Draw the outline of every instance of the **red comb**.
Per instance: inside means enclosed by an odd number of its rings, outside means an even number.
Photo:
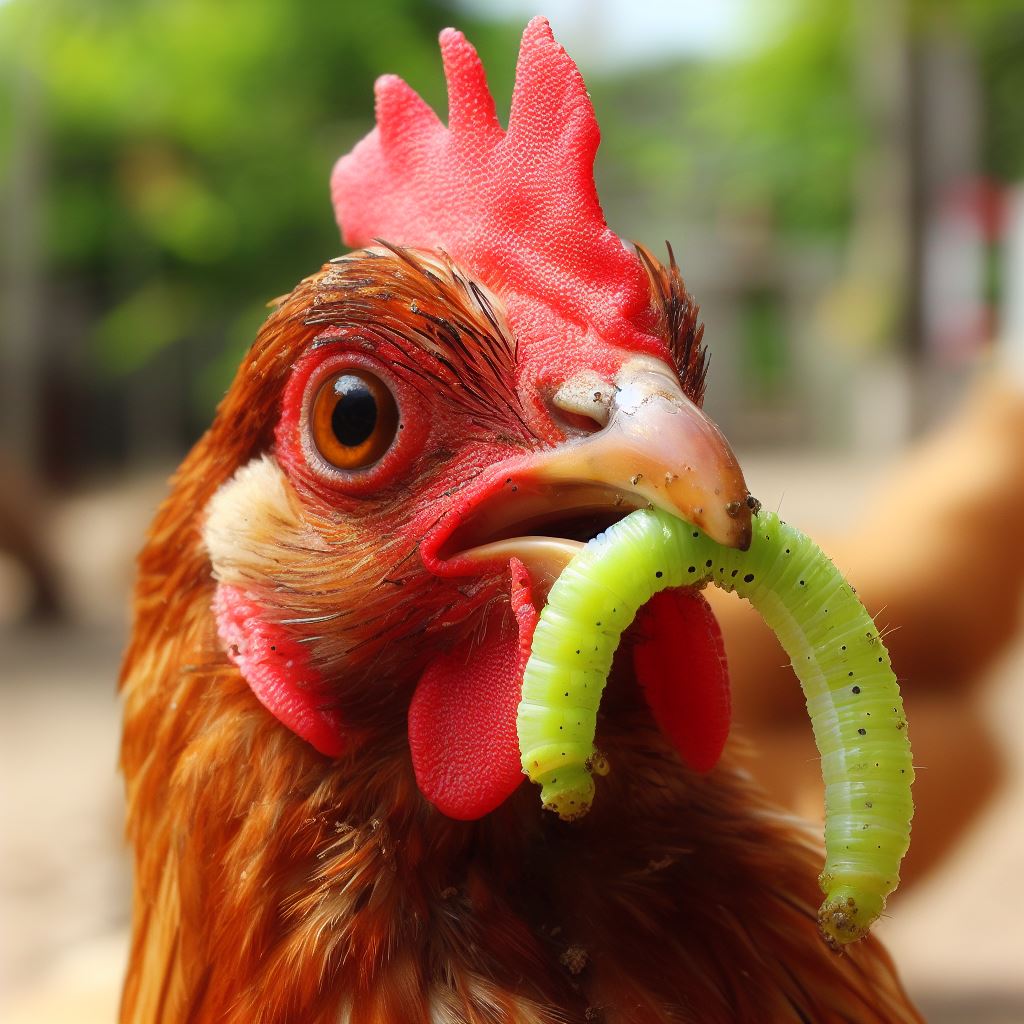
[[[376,82],[376,128],[335,165],[332,177],[332,202],[347,245],[360,248],[378,239],[415,248],[442,249],[502,296],[517,334],[548,340],[553,330],[566,343],[571,336],[594,343],[593,333],[615,346],[650,349],[651,300],[647,276],[637,256],[607,227],[594,186],[593,163],[601,135],[579,69],[554,39],[546,19],[532,19],[523,34],[507,132],[501,128],[479,56],[460,32],[448,28],[439,36],[450,102],[448,127],[402,79],[386,75]]]

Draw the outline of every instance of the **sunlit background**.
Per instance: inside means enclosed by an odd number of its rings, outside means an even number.
[[[103,1021],[113,1013],[127,923],[127,864],[121,848],[115,681],[127,624],[133,558],[169,472],[204,428],[274,298],[341,250],[326,188],[330,164],[372,126],[372,80],[395,70],[442,112],[445,107],[436,33],[454,22],[482,54],[500,110],[507,109],[519,35],[529,15],[544,13],[585,74],[603,130],[596,179],[610,225],[658,250],[667,239],[702,310],[712,354],[707,407],[739,450],[755,493],[805,526],[840,536],[901,466],[906,448],[959,415],[964,402],[1024,404],[1024,5],[1018,0],[717,0],[560,0],[293,4],[285,0],[0,0],[0,642],[3,821],[0,837],[3,985],[19,1020]],[[1024,903],[1014,880],[1024,860],[1024,762],[1006,723],[1024,714],[1021,641],[999,650],[964,700],[988,723],[999,776],[951,852],[904,899],[888,933],[911,990],[934,1021],[1024,1020]],[[981,527],[1019,529],[1024,470],[1024,433],[1000,441],[1010,453],[991,489],[995,510]],[[953,465],[921,499],[921,515],[962,470]],[[971,757],[950,735],[950,759]]]

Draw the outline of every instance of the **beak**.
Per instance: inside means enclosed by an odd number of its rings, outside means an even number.
[[[750,543],[752,500],[735,456],[720,429],[682,391],[675,376],[658,360],[642,357],[627,362],[617,376],[604,427],[592,435],[545,452],[535,463],[535,478],[553,484],[596,483],[662,509],[698,526],[720,544],[746,550]]]
[[[583,544],[571,535],[591,535],[637,508],[653,505],[696,525],[721,544],[745,550],[751,540],[751,514],[759,506],[748,490],[737,460],[721,431],[683,392],[672,369],[652,357],[637,357],[623,364],[612,387],[577,383],[555,396],[555,404],[585,414],[602,425],[596,432],[531,455],[510,475],[503,475],[502,487],[480,497],[461,526],[446,538],[444,559],[451,570],[478,571],[482,562],[506,562],[513,556],[524,562],[534,575],[554,579]]]

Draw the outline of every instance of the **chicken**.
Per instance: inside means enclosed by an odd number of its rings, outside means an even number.
[[[687,713],[714,704],[672,695],[722,695],[726,682],[719,631],[704,601],[685,591],[661,601],[655,627],[635,626],[626,644],[663,672],[638,687],[629,657],[617,659],[602,707],[598,740],[611,768],[587,817],[567,824],[544,812],[521,774],[514,717],[537,610],[568,549],[632,509],[653,503],[696,524],[724,545],[748,543],[753,502],[727,441],[699,409],[706,367],[697,312],[675,266],[622,243],[604,222],[591,177],[599,131],[580,74],[539,18],[524,33],[507,133],[499,125],[478,57],[458,31],[440,36],[449,93],[448,127],[398,78],[378,81],[376,129],[335,167],[331,193],[350,253],[324,266],[281,300],[258,335],[208,430],[179,469],[140,558],[134,630],[121,677],[125,716],[122,760],[135,865],[133,938],[121,1009],[123,1022],[405,1022],[918,1021],[885,952],[871,936],[838,954],[820,939],[816,919],[819,843],[798,822],[772,808],[742,767],[735,740],[712,772],[696,773],[679,754],[718,755],[718,724]],[[647,702],[658,697],[660,729]]]

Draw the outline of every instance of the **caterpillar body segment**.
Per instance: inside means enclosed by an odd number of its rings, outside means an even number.
[[[524,677],[518,727],[524,773],[541,786],[544,806],[569,820],[587,813],[595,793],[592,775],[596,713],[619,639],[639,608],[661,589],[711,583],[751,601],[777,635],[793,664],[805,695],[826,786],[825,864],[820,881],[826,897],[818,918],[826,938],[840,944],[861,937],[883,910],[886,896],[899,884],[898,866],[909,844],[913,771],[901,696],[889,659],[874,623],[838,570],[811,540],[767,511],[757,513],[749,551],[718,545],[697,528],[657,509],[635,511],[589,543],[558,577],[539,620]]]
[[[665,569],[640,574],[635,569],[649,556],[651,523],[628,516],[594,540],[562,571],[552,588],[534,634],[530,656],[525,671],[517,724],[524,773],[541,786],[543,806],[569,821],[588,812],[595,791],[591,773],[597,710],[620,638],[642,605],[663,587],[682,585],[677,566],[666,563]]]

